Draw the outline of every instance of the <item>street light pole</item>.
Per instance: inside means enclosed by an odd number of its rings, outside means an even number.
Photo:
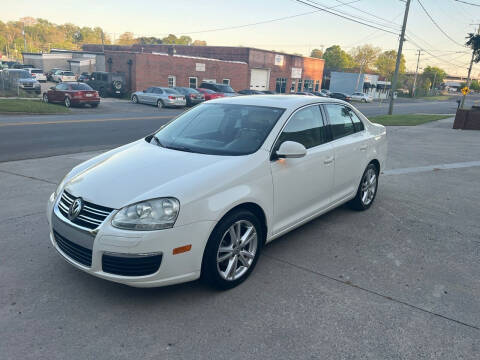
[[[465,85],[469,88],[470,87],[471,79],[471,72],[473,65],[475,55],[475,51],[473,49],[472,51],[472,55],[468,71],[467,81],[467,85]],[[466,94],[463,94],[461,102],[459,106],[460,110],[461,109],[463,108],[466,96]],[[480,34],[480,24],[478,24],[477,34]]]
[[[406,5],[404,17],[402,27],[397,55],[395,70],[394,76],[392,82],[388,115],[392,115],[393,111],[394,99],[394,92],[397,84],[398,78],[399,69],[401,60],[403,45],[404,40],[405,42],[405,34],[408,16],[410,4],[411,0],[407,0]]]

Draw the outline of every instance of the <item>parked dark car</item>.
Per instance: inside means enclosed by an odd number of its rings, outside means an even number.
[[[186,105],[189,106],[193,106],[205,101],[205,95],[195,89],[187,87],[173,87],[176,91],[185,96],[186,100]]]
[[[86,72],[82,72],[78,77],[78,82],[88,82],[86,81],[90,80],[90,74],[89,74]]]
[[[310,92],[305,92],[305,91],[303,92],[297,92],[294,94],[298,95],[311,96],[315,96],[314,94]]]
[[[90,79],[86,83],[94,89],[99,92],[100,97],[113,96],[118,97],[122,97],[125,93],[127,91],[126,87],[125,74],[121,73],[98,72],[94,72],[90,75]]]
[[[206,82],[202,82],[199,88],[205,89],[209,89],[214,91],[217,93],[221,93],[226,97],[237,96],[237,94],[229,85],[223,84],[214,83]]]
[[[278,94],[274,91],[268,90],[262,90],[261,92],[264,94]]]
[[[328,98],[332,92],[330,90],[326,89],[321,89],[321,92],[327,96]]]
[[[87,104],[93,107],[97,107],[100,102],[100,98],[98,92],[93,89],[87,84],[78,82],[64,82],[52,87],[46,92],[43,95],[43,101],[46,103],[63,103],[67,108],[75,105],[82,106]]]
[[[330,96],[332,98],[334,98],[346,101],[348,102],[352,100],[351,99],[350,95],[346,94],[347,93],[333,92],[335,93],[331,93]]]
[[[329,97],[328,95],[323,92],[319,91],[316,91],[312,92],[315,96],[324,97]]]
[[[47,77],[47,81],[54,81],[53,79],[53,75],[56,71],[61,70],[63,69],[57,68],[52,68],[52,69],[45,73],[46,77]]]
[[[264,95],[264,93],[260,91],[251,89],[246,89],[238,91],[239,94],[246,95]]]

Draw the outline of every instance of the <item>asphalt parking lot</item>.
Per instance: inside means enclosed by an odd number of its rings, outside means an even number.
[[[197,282],[156,289],[135,289],[94,278],[68,265],[50,246],[44,210],[47,198],[63,175],[76,164],[92,156],[92,152],[0,163],[0,271],[0,346],[2,359],[321,359],[478,359],[480,351],[480,225],[479,220],[480,132],[451,130],[452,118],[416,127],[389,127],[389,163],[380,179],[379,192],[375,203],[368,212],[355,212],[343,206],[268,244],[252,276],[240,286],[227,292],[214,291]]]

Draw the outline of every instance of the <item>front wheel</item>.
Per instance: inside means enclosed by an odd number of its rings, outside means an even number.
[[[137,104],[138,102],[138,97],[135,95],[133,95],[132,99],[132,103]]]
[[[66,97],[64,100],[64,103],[66,108],[70,108],[71,106],[71,102],[70,98]]]
[[[363,175],[355,197],[350,203],[351,207],[357,210],[367,210],[372,204],[376,196],[378,185],[378,178],[379,172],[377,168],[374,164],[370,163],[365,170]]]
[[[257,217],[249,211],[245,210],[234,211],[219,222],[211,234],[206,247],[202,264],[202,278],[211,285],[222,290],[233,288],[245,280],[253,270],[255,266],[261,251],[264,237],[263,229]]]
[[[48,96],[45,92],[43,95],[43,101],[44,103],[48,103],[49,101]]]

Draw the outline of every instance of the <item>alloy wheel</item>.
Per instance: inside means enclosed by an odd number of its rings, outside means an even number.
[[[44,93],[43,98],[44,103],[48,103],[49,101],[48,100],[48,96],[49,95],[45,94]]]
[[[248,270],[254,261],[258,247],[258,239],[257,232],[254,226],[250,221],[244,220],[239,220],[230,226],[228,230],[224,233],[217,252],[217,269],[220,275],[224,280],[233,281],[242,277]]]
[[[364,205],[369,205],[374,199],[377,187],[377,174],[373,168],[369,168],[365,174],[362,180],[361,189],[361,200]]]
[[[71,106],[71,102],[69,98],[67,96],[64,101],[66,107],[69,108]]]

